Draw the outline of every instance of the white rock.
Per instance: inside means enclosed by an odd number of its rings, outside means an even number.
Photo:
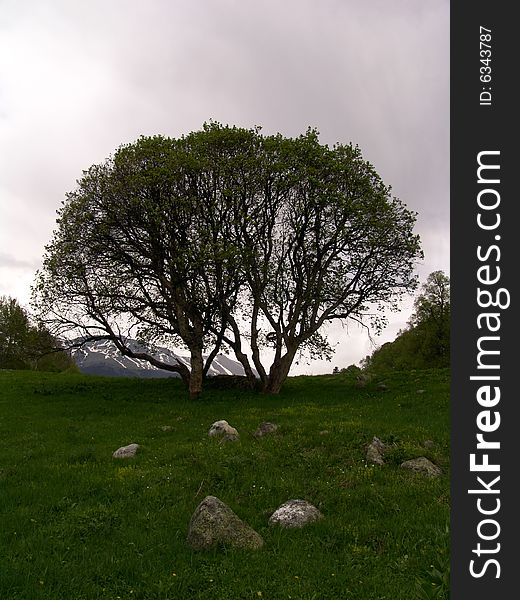
[[[130,444],[119,448],[112,454],[113,458],[129,458],[134,457],[137,451],[141,447],[135,443]]]
[[[314,506],[305,500],[295,499],[286,502],[277,509],[272,515],[269,520],[269,525],[279,525],[285,528],[300,528],[307,524],[323,518],[322,513]]]
[[[239,436],[238,431],[234,427],[230,426],[226,420],[220,420],[212,424],[208,433],[209,436],[222,436],[227,441],[232,441],[237,440]]]

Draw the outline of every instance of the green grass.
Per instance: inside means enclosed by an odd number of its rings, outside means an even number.
[[[361,389],[342,376],[298,377],[289,379],[279,398],[232,390],[207,390],[201,400],[192,403],[178,380],[119,380],[78,375],[0,371],[0,599],[57,599],[273,599],[316,600],[320,599],[391,600],[447,597],[449,494],[449,371],[397,373],[384,378],[387,390],[377,390],[377,380]],[[217,495],[264,537],[265,547],[255,553],[218,548],[208,553],[190,551],[185,541],[190,515],[205,495]],[[283,530],[267,527],[268,517],[281,503],[294,497],[314,502],[326,518],[301,530]],[[397,469],[401,461],[424,454],[443,469],[443,476],[431,480]],[[376,467],[365,464],[365,446],[375,434],[391,445],[385,466]],[[211,423],[224,418],[241,433],[240,442],[222,444],[206,435]],[[142,447],[135,459],[115,460],[112,451],[134,441]],[[251,434],[262,420],[274,421],[280,428],[276,434],[257,440]],[[428,438],[436,443],[431,450],[421,446]]]

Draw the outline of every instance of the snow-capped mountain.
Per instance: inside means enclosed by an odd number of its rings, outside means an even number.
[[[150,378],[178,377],[177,373],[159,369],[146,361],[122,356],[115,345],[109,340],[87,342],[82,346],[72,351],[73,359],[81,372],[87,374],[110,376]],[[147,346],[135,340],[127,340],[128,347],[135,352],[145,352],[149,353],[159,360],[168,364],[174,364],[176,359],[189,367],[190,363],[188,356],[182,356],[166,348],[154,346]],[[208,376],[221,375],[244,375],[244,370],[240,363],[224,355],[216,355],[208,372]]]

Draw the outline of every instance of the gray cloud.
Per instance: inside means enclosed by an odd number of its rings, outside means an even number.
[[[33,270],[39,267],[39,261],[35,260],[26,260],[0,251],[0,268],[18,269],[27,270]]]
[[[423,240],[426,260],[417,268],[423,281],[431,270],[449,270],[449,2],[445,0],[373,0],[367,3],[356,0],[286,0],[199,0],[149,0],[93,0],[87,4],[62,0],[3,0],[0,15],[0,240],[3,256],[17,257],[28,269],[33,257],[41,255],[54,227],[56,210],[83,170],[102,160],[120,145],[144,134],[180,135],[199,128],[208,119],[245,126],[262,125],[265,132],[298,135],[310,125],[319,128],[324,143],[356,142],[397,196],[418,212],[417,230]],[[6,262],[2,271],[2,289],[28,296],[27,280],[23,288],[16,274],[20,267]],[[352,363],[367,353],[354,334],[338,352],[346,361],[345,346]]]

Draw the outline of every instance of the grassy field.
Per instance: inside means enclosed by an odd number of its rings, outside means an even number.
[[[119,380],[78,375],[0,371],[0,599],[63,599],[187,599],[402,600],[412,598],[448,598],[445,588],[449,561],[449,371],[425,371],[393,374],[384,379],[387,389],[379,390],[375,380],[361,389],[343,376],[291,377],[278,398],[231,390],[208,390],[200,401],[190,402],[179,380]],[[257,553],[220,548],[205,554],[191,551],[185,541],[191,513],[205,495],[216,495],[263,536],[266,545]],[[282,502],[299,497],[314,503],[326,518],[301,530],[283,530],[267,527],[268,517]],[[438,480],[414,476],[397,467],[403,460],[424,455],[444,469]],[[211,423],[224,418],[240,432],[240,441],[222,444],[206,435]],[[365,464],[365,447],[375,434],[390,445],[384,467]],[[111,458],[114,450],[133,441],[142,445],[137,457],[124,461]],[[251,434],[263,420],[276,422],[280,428],[276,434],[257,440]],[[434,448],[424,449],[424,440],[433,440]]]

